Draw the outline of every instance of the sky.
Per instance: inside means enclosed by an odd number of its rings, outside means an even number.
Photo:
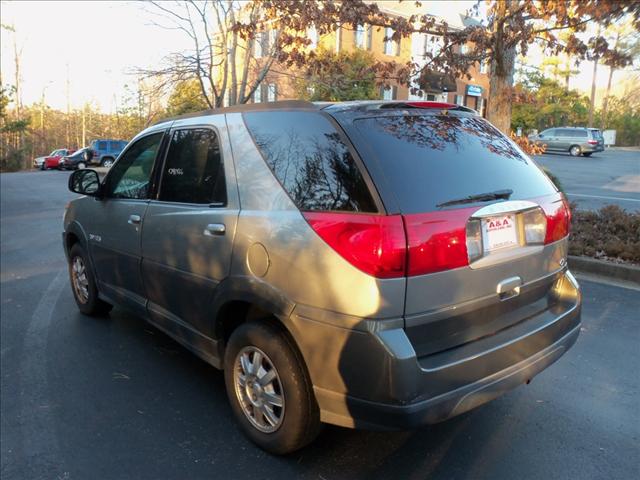
[[[3,29],[0,37],[1,69],[3,82],[14,84],[13,46],[16,39],[18,48],[22,50],[22,104],[38,103],[44,93],[46,103],[53,108],[66,110],[66,94],[67,64],[69,73],[71,107],[81,107],[86,101],[94,104],[107,113],[112,112],[122,100],[125,84],[135,85],[137,76],[129,74],[133,69],[159,65],[164,56],[172,52],[191,48],[189,40],[183,32],[163,29],[151,24],[156,18],[149,11],[151,7],[140,2],[124,1],[1,1],[0,6],[1,23],[15,26],[15,35]],[[474,1],[430,2],[429,11],[443,16],[465,11]],[[584,61],[579,68],[580,73],[572,79],[571,86],[589,92],[591,83],[592,63]],[[602,66],[598,73],[597,81],[599,88],[606,85],[608,69]],[[528,61],[532,64],[539,64],[543,58],[540,53],[534,53]]]
[[[71,107],[79,107],[87,101],[97,104],[103,111],[109,112],[114,106],[114,96],[119,101],[123,93],[125,84],[136,85],[136,77],[126,73],[136,67],[157,66],[165,55],[176,50],[188,49],[190,45],[182,32],[161,29],[151,24],[154,17],[146,11],[150,8],[138,2],[77,1],[73,2],[44,1],[2,2],[0,4],[0,22],[15,26],[18,49],[22,49],[22,62],[23,104],[39,102],[44,88],[46,103],[54,108],[66,110],[66,96],[67,64],[69,71]],[[14,35],[3,30],[1,38],[1,67],[3,82],[14,84],[14,58],[13,47]]]

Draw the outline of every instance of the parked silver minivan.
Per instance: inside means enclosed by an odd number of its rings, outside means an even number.
[[[578,156],[582,155],[588,157],[595,152],[604,151],[604,139],[600,130],[593,128],[571,127],[564,127],[560,128],[553,128],[545,130],[537,135],[532,135],[528,138],[533,141],[538,145],[545,145],[547,151],[558,151],[567,152],[574,156]]]
[[[223,369],[232,412],[248,437],[267,451],[282,454],[311,443],[323,422],[353,428],[404,429],[444,420],[472,409],[533,378],[563,355],[576,341],[580,328],[580,290],[566,263],[570,212],[562,195],[529,157],[483,118],[463,107],[430,102],[360,102],[327,104],[287,101],[214,110],[164,121],[140,133],[126,148],[103,180],[92,170],[78,170],[69,177],[70,190],[85,195],[71,202],[65,214],[63,239],[74,297],[82,314],[105,314],[116,304],[134,311],[215,367]]]

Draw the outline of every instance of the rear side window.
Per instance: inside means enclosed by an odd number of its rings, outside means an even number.
[[[199,204],[214,204],[222,206],[226,204],[226,187],[222,159],[217,134],[213,130],[206,128],[175,130],[171,139],[162,175],[162,182],[159,199],[163,201]]]
[[[569,137],[580,138],[587,138],[588,136],[587,131],[585,130],[571,129],[559,129],[560,133],[559,136]]]
[[[354,121],[357,135],[351,136],[364,162],[377,161],[377,168],[371,169],[375,181],[387,182],[389,194],[394,195],[400,209],[404,213],[416,213],[438,210],[440,204],[468,196],[504,190],[512,190],[511,200],[525,199],[555,193],[555,189],[546,177],[518,147],[482,118],[477,116],[406,114],[407,115],[363,118]]]
[[[362,174],[347,145],[332,123],[321,114],[313,112],[277,112],[253,112],[244,114],[244,120],[266,162],[298,208],[303,211],[331,211],[376,212],[377,208]]]
[[[112,142],[109,142],[109,150],[113,152],[113,151],[117,151],[122,150],[122,147],[121,142],[114,141],[110,141]]]
[[[99,141],[97,145],[97,149],[100,150],[107,150],[107,142],[105,141]]]

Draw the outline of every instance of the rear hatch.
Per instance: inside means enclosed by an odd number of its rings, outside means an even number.
[[[406,277],[405,328],[418,356],[435,354],[499,332],[548,309],[553,301],[552,287],[565,263],[569,215],[563,198],[534,162],[493,126],[477,115],[457,110],[450,108],[387,108],[351,110],[337,110],[332,113],[352,140],[379,192],[388,215],[402,215],[408,247]]]
[[[604,140],[602,132],[598,129],[589,129],[590,133],[590,138],[591,136],[589,143],[593,145],[596,141],[595,145],[599,146],[604,148]]]

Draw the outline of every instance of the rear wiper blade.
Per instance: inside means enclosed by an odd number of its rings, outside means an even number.
[[[501,199],[508,199],[513,194],[513,190],[509,189],[503,189],[485,193],[477,194],[457,199],[450,200],[436,205],[436,207],[442,207],[460,204],[463,204]]]

